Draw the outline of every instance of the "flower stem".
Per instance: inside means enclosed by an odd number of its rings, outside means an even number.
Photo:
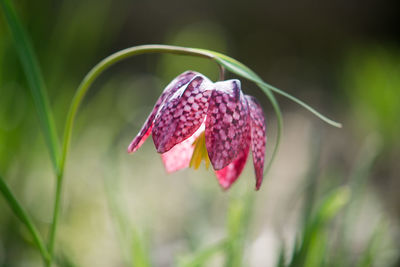
[[[219,66],[218,64],[220,72],[219,75],[219,81],[221,81],[225,80],[225,70],[224,66],[223,66],[219,64]]]
[[[49,238],[49,244],[48,248],[50,256],[50,260],[46,263],[48,267],[52,265],[57,229],[59,216],[65,165],[71,139],[71,136],[76,115],[82,101],[90,87],[98,76],[114,64],[120,61],[133,56],[152,53],[167,53],[181,55],[187,55],[200,57],[214,60],[215,56],[208,52],[197,49],[164,45],[142,45],[125,49],[117,52],[104,59],[91,69],[80,84],[71,103],[65,124],[61,155],[58,168],[59,172],[57,176],[57,181],[52,223]]]

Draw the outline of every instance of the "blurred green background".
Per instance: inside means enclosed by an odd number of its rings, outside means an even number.
[[[170,44],[210,49],[230,55],[253,69],[266,81],[298,97],[330,117],[343,123],[343,129],[332,128],[289,100],[279,98],[284,117],[284,132],[280,152],[260,191],[254,193],[254,177],[251,157],[240,178],[227,193],[221,190],[212,171],[189,169],[167,176],[150,139],[135,155],[126,155],[126,147],[139,130],[164,86],[175,76],[188,69],[199,71],[216,81],[219,72],[214,63],[205,60],[179,56],[146,55],[127,60],[113,67],[96,81],[79,113],[68,160],[57,248],[58,266],[381,266],[400,266],[400,178],[400,141],[400,22],[398,1],[254,1],[153,1],[93,0],[37,1],[19,0],[13,2],[38,56],[50,98],[60,136],[70,101],[79,83],[92,66],[111,53],[130,46],[152,43]],[[0,11],[0,172],[34,220],[42,234],[46,236],[51,221],[54,181],[51,164],[40,129],[32,98],[4,17]],[[42,262],[29,234],[0,196],[0,266],[41,266]],[[268,130],[267,156],[271,155],[276,133],[276,119],[268,99],[252,84],[243,81],[243,92],[257,96],[264,106]]]

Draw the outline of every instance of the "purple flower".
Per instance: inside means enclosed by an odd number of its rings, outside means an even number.
[[[151,133],[157,151],[161,154],[167,172],[173,172],[191,166],[197,169],[203,159],[207,168],[211,162],[221,186],[225,189],[229,188],[236,180],[242,171],[246,162],[251,146],[256,178],[256,189],[258,190],[262,184],[265,153],[266,135],[264,114],[261,107],[254,97],[242,93],[239,80],[228,80],[214,83],[202,74],[191,71],[186,71],[177,77],[165,88],[141,130],[128,147],[128,153],[135,152]]]

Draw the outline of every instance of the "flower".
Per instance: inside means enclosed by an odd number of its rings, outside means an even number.
[[[197,169],[204,159],[206,167],[212,164],[219,182],[224,189],[228,189],[236,180],[243,170],[251,147],[253,158],[256,180],[256,191],[260,188],[263,177],[266,138],[265,121],[261,106],[254,97],[242,94],[240,80],[227,80],[214,83],[202,74],[191,71],[186,71],[174,79],[165,89],[157,101],[153,109],[138,135],[133,140],[127,149],[129,153],[135,152],[144,142],[151,133],[157,152],[160,153],[167,172],[173,172],[190,166]]]

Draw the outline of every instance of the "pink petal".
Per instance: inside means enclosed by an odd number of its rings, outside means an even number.
[[[230,80],[226,81],[214,83],[216,88],[213,92],[209,102],[209,108],[207,113],[205,134],[206,142],[206,146],[210,160],[215,170],[219,170],[223,168],[233,161],[249,144],[250,123],[249,122],[248,106],[240,88],[240,82],[237,80]]]
[[[184,85],[188,83],[194,76],[198,74],[198,73],[191,71],[186,71],[178,76],[166,87],[161,95],[157,101],[153,109],[143,126],[139,133],[133,140],[130,144],[128,148],[128,153],[134,152],[143,144],[146,139],[151,133],[154,119],[158,111],[160,106],[164,103],[166,99]]]
[[[167,152],[166,152],[161,155],[166,171],[170,173],[189,167],[194,148],[193,144],[197,137],[203,132],[205,128],[203,123],[203,126],[198,129],[193,135],[184,141],[176,145],[171,149]]]
[[[246,95],[245,97],[248,103],[249,108],[250,112],[251,124],[251,143],[253,159],[256,177],[256,191],[260,188],[263,178],[264,161],[265,157],[266,135],[266,130],[264,114],[261,106],[255,98],[251,96]]]
[[[156,148],[159,153],[165,153],[177,144],[192,136],[201,125],[205,118],[208,107],[208,100],[211,94],[213,86],[212,82],[202,75],[197,75],[186,86],[182,87],[169,97],[160,109],[154,121],[154,126],[152,131],[153,139]]]
[[[248,155],[249,150],[249,146],[246,147],[248,148],[246,148],[240,152],[238,156],[235,160],[225,167],[223,169],[215,171],[217,177],[220,184],[224,189],[228,189],[237,179],[241,173],[245,165]]]

